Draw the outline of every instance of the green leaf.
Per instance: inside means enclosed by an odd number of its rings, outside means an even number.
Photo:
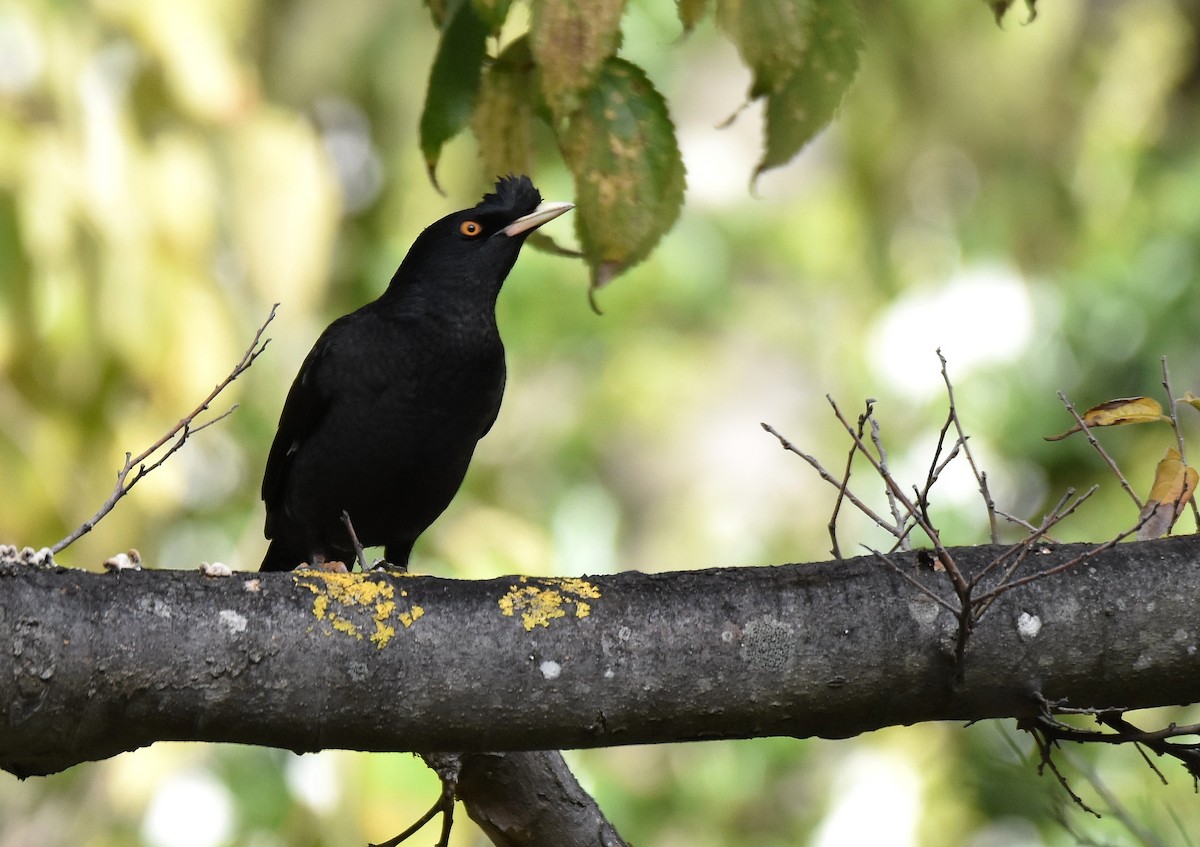
[[[542,93],[554,116],[560,119],[577,108],[580,94],[592,85],[605,61],[616,53],[621,41],[620,22],[626,0],[594,0],[588,3],[577,0],[539,0],[533,4],[530,32],[532,52],[541,72]]]
[[[708,14],[709,0],[677,0],[677,13],[686,34],[690,33],[704,18]]]
[[[992,11],[997,25],[1002,27],[1002,20],[1007,11],[1013,4],[1015,0],[985,0]],[[1024,23],[1028,24],[1033,22],[1036,18],[1038,13],[1037,8],[1037,0],[1025,0],[1028,15]]]
[[[574,176],[576,189],[576,227],[584,253],[591,269],[593,289],[603,286],[616,275],[645,258],[678,217],[683,202],[685,179],[683,162],[665,102],[639,67],[620,58],[610,58],[602,67],[593,86],[581,95],[580,107],[570,117],[558,138],[564,157]]]
[[[857,13],[848,0],[823,0],[808,22],[809,46],[799,55],[800,63],[788,80],[767,95],[765,118],[765,147],[763,157],[755,171],[755,178],[766,170],[787,163],[831,120],[857,70],[863,37]]]
[[[436,169],[443,145],[457,134],[470,120],[479,86],[488,30],[469,0],[458,0],[450,5],[434,60],[419,129],[421,150],[424,155],[430,179],[437,188]]]
[[[812,36],[812,22],[817,4],[812,0],[719,0],[717,8],[717,22],[735,44],[745,63],[755,74],[749,97],[754,99],[779,89],[803,66],[804,56],[810,45]]]
[[[534,80],[536,72],[527,37],[521,37],[509,45],[485,73],[471,122],[473,133],[477,139],[486,177],[491,178],[509,173],[528,174],[533,172],[534,135],[533,130],[535,115],[542,109]]]
[[[506,19],[512,0],[471,0],[477,15],[493,33],[499,31]]]

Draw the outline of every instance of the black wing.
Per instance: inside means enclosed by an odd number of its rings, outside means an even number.
[[[286,481],[295,453],[315,430],[331,406],[332,399],[321,388],[320,370],[327,361],[332,344],[332,329],[340,322],[335,322],[318,340],[302,364],[285,400],[277,431],[266,462],[261,492],[261,496],[267,508],[266,537],[273,537],[273,511],[281,506]]]

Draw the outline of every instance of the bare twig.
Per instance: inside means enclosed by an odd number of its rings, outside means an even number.
[[[262,339],[263,333],[274,318],[279,304],[274,304],[267,318],[256,332],[252,342],[228,376],[218,384],[203,401],[153,444],[135,457],[126,452],[125,462],[117,474],[117,480],[113,492],[94,515],[50,548],[53,553],[57,554],[93,529],[137,483],[183,446],[191,435],[208,427],[230,414],[236,409],[236,405],[215,418],[195,426],[196,417],[206,411],[219,394],[252,365],[256,358],[266,349],[271,339]],[[167,451],[148,465],[147,460],[165,446]]]
[[[1181,460],[1186,467],[1187,463],[1184,441],[1178,419],[1178,405],[1171,386],[1167,357],[1163,355],[1161,359],[1162,375],[1163,375],[1162,384],[1168,400],[1170,422],[1176,438],[1177,447]],[[1189,504],[1192,510],[1196,528],[1200,532],[1200,506],[1198,506],[1194,497],[1189,497]]]
[[[1042,722],[1042,718],[1035,718],[1018,722],[1019,727],[1029,732],[1033,738],[1038,749],[1040,757],[1038,772],[1040,776],[1048,766],[1060,785],[1076,805],[1097,818],[1101,817],[1097,812],[1086,804],[1071,788],[1066,778],[1057,767],[1053,760],[1051,753],[1053,747],[1057,746],[1057,741],[1055,736],[1047,731]]]
[[[886,565],[895,573],[907,581],[922,593],[942,606],[957,617],[959,613],[959,609],[938,595],[894,562],[885,554],[870,547],[866,547],[875,557]]]
[[[995,513],[999,518],[1018,526],[1030,533],[1034,533],[1038,532],[1038,527],[1035,527],[1031,522],[1002,510],[996,508]],[[1047,540],[1051,540],[1048,535]]]
[[[965,609],[969,607],[969,586],[941,540],[940,535],[936,529],[907,497],[891,475],[867,450],[864,454],[886,486],[895,496],[897,501],[910,513],[920,529],[926,534],[936,551],[938,560],[945,568]],[[847,432],[853,438],[854,432],[834,400],[827,394],[827,400],[830,404],[837,418]]]
[[[1145,517],[1132,527],[1124,531],[1108,541],[1089,550],[1055,567],[1008,582],[1000,585],[981,596],[974,599],[976,606],[991,602],[1003,593],[1047,577],[1052,576],[1078,566],[1099,554],[1113,547],[1121,541],[1137,532],[1146,521]]]
[[[837,520],[848,489],[852,470],[854,456],[858,449],[858,440],[853,440],[847,455],[845,468],[841,482],[838,486],[838,494],[827,526],[831,540],[831,555],[836,559],[841,559],[840,547],[837,537]],[[865,412],[858,417],[858,431],[861,439],[866,421],[870,418],[873,410],[873,400],[867,399],[865,406]]]
[[[1090,489],[1066,505],[1075,493],[1074,488],[1069,488],[1063,496],[1045,516],[1040,527],[1030,527],[1031,533],[1028,537],[1009,547],[985,566],[971,581],[972,590],[978,586],[993,570],[1016,556],[1015,561],[1004,573],[1000,580],[1001,586],[1008,581],[1033,547],[1047,532],[1072,513],[1098,490],[1098,485],[1093,485]],[[981,617],[986,608],[993,601],[989,600],[980,606],[976,616]]]
[[[818,474],[825,481],[842,491],[841,482],[822,466],[815,457],[800,450],[785,437],[770,425],[764,422],[759,424],[763,429],[776,438],[784,449],[797,455],[806,461]],[[844,489],[844,496],[867,517],[886,530],[895,535],[899,534],[899,529],[890,525],[848,489]]]
[[[961,445],[977,481],[988,515],[992,543],[998,543],[998,535],[995,503],[988,488],[986,474],[980,470],[967,444],[967,438],[958,415],[953,386],[948,374],[947,361],[939,348],[936,352],[941,365],[941,372],[946,388],[950,412]]]
[[[919,490],[914,486],[916,501],[926,522],[933,523],[929,514],[929,495],[944,469],[957,457],[961,444],[961,440],[954,444],[943,459],[942,455],[945,450],[945,441],[950,427],[953,422],[954,412],[951,408],[946,420],[939,431],[938,437],[925,482],[923,487]]]
[[[880,466],[886,470],[888,466],[888,460],[887,453],[882,441],[880,425],[873,415],[870,416],[872,442],[879,456]],[[888,501],[890,510],[897,527],[904,527],[907,521],[902,514],[891,490],[885,487],[885,495]],[[911,543],[906,541],[912,527],[910,523],[899,540],[899,547],[906,550],[911,549]]]
[[[350,517],[348,511],[343,510],[341,514],[341,520],[348,534],[355,552],[356,558],[361,572],[366,573],[369,569],[366,560],[363,546],[358,537],[355,531]]]
[[[1114,461],[1101,445],[1092,433],[1089,427],[1063,392],[1058,390],[1057,395],[1085,435],[1089,443],[1098,453],[1116,476],[1123,488],[1135,503],[1140,513],[1144,505]]]

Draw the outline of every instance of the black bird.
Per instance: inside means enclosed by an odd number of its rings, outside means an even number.
[[[388,562],[404,568],[416,538],[444,511],[461,485],[478,440],[488,432],[497,417],[505,384],[505,358],[494,311],[498,294],[529,233],[574,207],[568,203],[546,203],[527,176],[502,178],[477,206],[446,216],[421,232],[380,298],[333,322],[322,334],[303,363],[287,397],[265,470],[261,494],[266,506],[265,536],[272,540],[260,570],[290,570],[303,563],[341,561],[352,567],[356,547],[341,515],[345,512],[363,546],[384,546]]]

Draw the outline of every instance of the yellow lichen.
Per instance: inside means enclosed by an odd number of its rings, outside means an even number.
[[[424,615],[424,609],[418,605],[413,605],[410,612],[403,612],[399,614],[399,619],[404,627],[408,628],[418,619]]]
[[[538,626],[549,627],[551,620],[566,617],[568,611],[564,607],[574,607],[574,616],[580,619],[591,614],[591,605],[582,598],[599,599],[601,595],[598,588],[585,580],[578,578],[538,578],[520,577],[517,585],[510,585],[509,590],[497,601],[502,615],[511,617],[520,613],[522,625],[527,632]]]
[[[376,630],[370,639],[378,648],[382,649],[391,639],[395,634],[395,628],[379,619],[375,619]]]
[[[376,579],[364,574],[336,573],[314,570],[301,570],[294,575],[295,583],[310,590],[315,596],[312,613],[317,620],[326,622],[330,628],[328,635],[336,631],[363,641],[364,635],[362,627],[356,620],[362,620],[362,611],[366,612],[375,627],[370,639],[380,650],[394,637],[396,630],[390,622],[396,616],[395,589],[388,581]],[[420,615],[414,605],[412,613],[400,613],[399,618],[407,629]],[[401,591],[401,597],[407,596],[407,591]]]

